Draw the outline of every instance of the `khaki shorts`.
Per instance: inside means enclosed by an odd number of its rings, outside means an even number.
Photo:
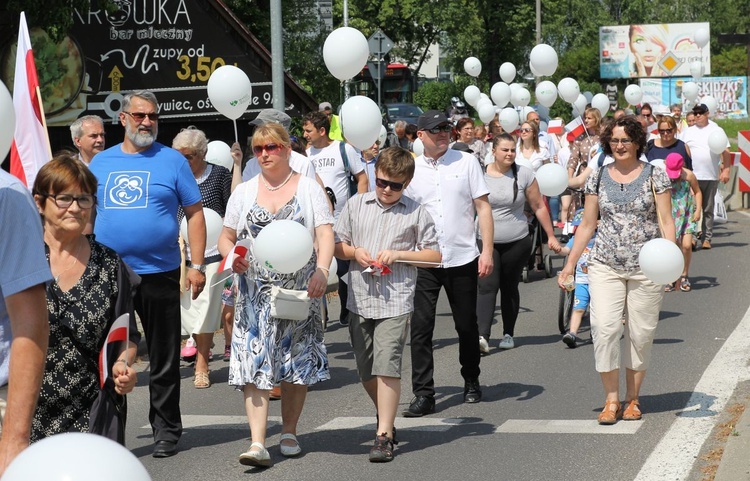
[[[377,376],[400,378],[401,374],[402,356],[406,340],[411,313],[389,318],[376,319],[366,318],[350,312],[350,320],[349,329],[351,341],[357,364],[359,376],[362,382],[366,382]]]

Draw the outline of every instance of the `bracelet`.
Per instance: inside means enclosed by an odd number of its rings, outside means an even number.
[[[325,271],[326,275],[328,275],[330,274],[330,270],[328,268],[321,266],[316,266],[317,268]]]

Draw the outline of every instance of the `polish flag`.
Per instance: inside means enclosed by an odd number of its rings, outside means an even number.
[[[548,124],[547,133],[552,134],[562,134],[564,129],[563,124],[563,120],[559,119],[553,119],[555,120],[550,120]]]
[[[16,56],[13,99],[16,121],[14,136],[14,140],[11,147],[10,173],[20,179],[28,188],[32,187],[38,171],[51,157],[51,152],[35,63],[28,29],[24,13],[22,11],[20,20],[17,51]]]
[[[583,123],[581,117],[577,117],[565,126],[565,130],[569,132],[575,136],[575,139],[581,135],[585,132],[585,128]]]
[[[109,376],[109,361],[108,348],[111,343],[127,342],[129,338],[129,314],[126,313],[117,318],[111,327],[109,331],[103,347],[100,352],[99,359],[100,389],[104,387],[106,381]]]
[[[241,257],[245,257],[252,246],[252,239],[248,238],[236,242],[237,243],[230,251],[220,264],[217,272],[213,277],[210,286],[211,287],[224,282],[232,275],[232,263],[237,256]]]

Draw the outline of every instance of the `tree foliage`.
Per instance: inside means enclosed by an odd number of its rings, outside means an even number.
[[[17,15],[24,11],[28,24],[41,27],[55,40],[61,40],[73,25],[74,10],[88,11],[90,4],[90,0],[8,0],[6,8],[8,12]],[[116,8],[112,0],[97,0],[100,7],[113,12]]]

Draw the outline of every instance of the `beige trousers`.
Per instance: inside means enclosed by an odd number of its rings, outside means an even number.
[[[620,339],[624,331],[625,348],[622,357],[622,362],[626,368],[637,371],[644,371],[648,368],[652,346],[664,293],[664,286],[655,284],[646,277],[640,270],[632,272],[616,270],[602,264],[589,262],[590,315],[596,370],[600,372],[609,372],[620,368]]]

